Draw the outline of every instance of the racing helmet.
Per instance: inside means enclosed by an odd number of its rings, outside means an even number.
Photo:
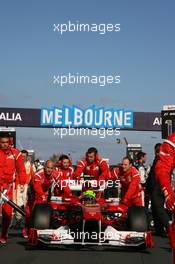
[[[82,204],[96,204],[96,193],[92,190],[87,190],[83,192],[81,199]]]

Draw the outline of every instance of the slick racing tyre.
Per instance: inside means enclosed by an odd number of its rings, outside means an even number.
[[[51,226],[52,215],[53,211],[51,206],[47,204],[36,204],[33,209],[32,214],[32,227],[38,229],[49,229]]]
[[[148,216],[144,207],[138,206],[131,206],[128,210],[128,217],[127,222],[128,230],[133,231],[140,232],[144,232],[148,231]]]

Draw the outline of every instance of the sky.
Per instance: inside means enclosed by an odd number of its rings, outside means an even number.
[[[175,22],[175,2],[171,0],[167,1],[159,0],[107,0],[68,0],[15,0],[0,1],[0,107],[13,107],[36,108],[66,105],[75,105],[86,108],[90,105],[130,109],[134,111],[141,111],[160,112],[164,104],[174,104],[175,86],[175,54],[174,50],[175,44],[174,26]],[[72,153],[74,161],[80,158],[88,147],[94,145],[98,147],[103,156],[110,157],[111,163],[120,159],[125,152],[125,147],[115,144],[115,137],[108,137],[103,139],[88,137],[66,137],[62,140],[53,136],[53,129],[33,129],[17,128],[17,142],[25,148],[34,148],[38,156],[45,159],[54,152],[61,152]],[[120,75],[121,83],[103,86],[95,85],[65,85],[61,87],[52,83],[54,75],[68,74],[69,72],[73,74],[94,75]],[[67,32],[61,35],[53,30],[53,24],[67,23],[69,21],[76,23],[91,23],[101,24],[105,23],[120,24],[121,32],[109,32],[105,34],[100,34],[96,32]],[[152,159],[153,145],[162,139],[160,133],[122,132],[121,137],[126,136],[130,143],[141,143]]]

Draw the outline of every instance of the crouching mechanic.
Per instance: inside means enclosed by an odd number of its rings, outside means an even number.
[[[17,173],[21,192],[25,191],[24,190],[24,186],[26,181],[26,174],[23,159],[21,153],[16,149],[11,147],[10,144],[10,139],[8,133],[3,132],[0,136],[0,193],[7,189],[7,195],[10,200],[13,200],[14,184]],[[12,216],[12,207],[5,202],[2,206],[2,231],[0,239],[0,244],[6,244],[8,236],[8,229],[11,222]]]
[[[156,164],[155,169],[155,174],[156,178],[160,184],[163,193],[165,198],[166,208],[173,212],[174,222],[172,226],[172,231],[171,228],[169,234],[172,247],[175,249],[175,194],[171,185],[171,175],[173,171],[175,168],[175,132],[173,132],[173,133],[169,135],[167,139],[165,140],[164,141],[160,148],[160,151],[159,158]],[[174,264],[175,262],[175,254],[174,256]]]
[[[59,174],[59,172],[54,166],[54,162],[50,160],[47,160],[45,164],[44,168],[34,174],[32,181],[31,190],[31,192],[28,197],[28,202],[26,208],[26,225],[23,231],[24,238],[25,237],[27,237],[28,233],[28,228],[30,227],[30,223],[31,213],[33,208],[35,204],[39,203],[43,203],[47,201],[49,197],[51,191],[53,195],[65,197],[71,197],[72,195],[68,185],[65,184],[64,181],[63,177]]]
[[[106,181],[110,179],[110,174],[109,167],[106,161],[100,158],[98,154],[98,150],[96,148],[92,147],[88,149],[86,153],[85,159],[81,160],[77,163],[77,167],[75,172],[74,177],[79,180],[82,175],[82,174],[92,176],[94,177],[94,180],[96,180],[100,186],[104,186],[105,181]]]
[[[113,181],[118,180],[120,180],[121,188],[121,194],[122,200],[121,198],[121,203],[129,207],[133,205],[140,206],[144,206],[144,199],[143,190],[141,186],[141,179],[138,171],[132,164],[132,160],[128,157],[124,157],[122,161],[122,166],[117,167],[111,170],[111,176]]]

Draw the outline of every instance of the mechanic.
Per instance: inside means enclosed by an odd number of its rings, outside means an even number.
[[[72,180],[74,175],[74,169],[72,165],[71,167],[71,162],[70,158],[66,155],[64,155],[64,154],[60,156],[57,164],[57,168],[58,172],[63,178],[64,179],[68,179]]]
[[[27,192],[30,181],[32,180],[33,172],[32,166],[29,160],[28,155],[28,151],[26,150],[22,150],[21,153],[23,159],[26,172],[26,182],[24,186],[24,190],[22,193],[21,191],[19,183],[18,175],[17,175],[15,184],[16,196],[16,204],[21,207],[25,207],[27,202]],[[22,219],[22,215],[17,212],[15,212],[16,223],[15,227],[17,228],[18,224],[20,228]]]
[[[32,168],[34,173],[35,173],[40,170],[43,169],[43,165],[41,164],[39,159],[36,159],[33,164]]]
[[[137,156],[137,160],[135,164],[136,169],[138,170],[141,178],[141,183],[144,188],[146,183],[146,181],[150,170],[149,166],[148,169],[145,165],[147,160],[147,154],[141,151],[139,152],[138,152]]]
[[[23,230],[23,235],[26,239],[28,236],[28,230],[30,226],[30,222],[31,214],[33,208],[36,203],[42,203],[47,201],[48,199],[50,194],[58,196],[67,197],[71,197],[72,195],[68,185],[63,183],[64,179],[63,178],[55,168],[54,163],[52,160],[47,160],[45,163],[44,169],[42,169],[34,174],[30,190],[30,194],[28,196],[28,200],[26,208],[26,222],[25,227]]]
[[[155,171],[156,177],[160,184],[162,191],[164,195],[167,209],[172,210],[170,211],[175,211],[175,195],[172,188],[171,183],[171,175],[175,166],[175,132],[171,134],[170,134],[166,140],[164,140],[164,141],[160,148],[160,155],[155,167]]]
[[[7,195],[9,199],[13,200],[14,184],[17,173],[19,182],[20,190],[22,193],[24,190],[24,186],[26,182],[26,174],[23,159],[21,154],[18,149],[11,147],[8,133],[6,132],[5,132],[0,135],[0,193],[7,189]],[[2,233],[0,239],[0,244],[5,244],[7,243],[8,233],[8,229],[12,219],[12,207],[5,202],[4,202],[2,206]]]
[[[155,167],[157,162],[159,158],[160,149],[161,143],[157,143],[154,148],[155,153],[155,157],[147,180],[146,183],[146,192],[151,200],[151,206],[154,223],[155,234],[159,236],[165,237],[166,236],[166,232],[164,232],[168,229],[169,223],[170,218],[165,208],[164,207],[165,199],[160,187],[160,185],[157,181],[155,177]]]
[[[62,195],[66,196],[70,196],[71,194],[70,190],[68,185],[64,187],[62,187],[61,181],[65,180],[64,179],[63,176],[59,174],[59,170],[58,172],[54,167],[54,162],[50,160],[47,160],[45,164],[44,169],[42,169],[35,174],[33,178],[32,184],[34,193],[34,199],[35,203],[39,203],[47,200],[49,194],[49,190],[52,185],[54,184],[55,187],[57,187],[57,195],[62,196]]]
[[[120,180],[121,188],[121,197],[122,195],[121,203],[127,205],[125,206],[130,207],[132,205],[140,206],[144,206],[144,200],[143,189],[141,185],[141,179],[138,171],[132,164],[130,157],[124,157],[122,161],[122,166],[117,167],[112,169],[111,172],[111,176],[114,181],[116,180]]]
[[[98,152],[98,150],[94,147],[92,147],[88,149],[85,156],[85,159],[80,160],[77,164],[77,167],[75,171],[75,178],[79,180],[82,175],[82,174],[92,176],[94,177],[94,180],[98,181],[99,184],[103,184],[104,186],[104,182],[110,179],[110,174],[109,167],[106,161],[100,158]]]
[[[164,141],[160,148],[160,155],[155,167],[155,172],[156,178],[160,184],[163,193],[165,198],[166,208],[172,211],[174,220],[173,224],[170,226],[168,235],[169,235],[171,245],[174,250],[175,251],[175,194],[173,188],[175,188],[175,186],[174,185],[172,189],[171,182],[171,173],[172,175],[174,168],[175,170],[175,132],[173,132],[173,133],[169,135],[167,139],[165,140]],[[174,253],[174,264],[175,262],[175,252]],[[175,185],[175,183],[172,184]]]

